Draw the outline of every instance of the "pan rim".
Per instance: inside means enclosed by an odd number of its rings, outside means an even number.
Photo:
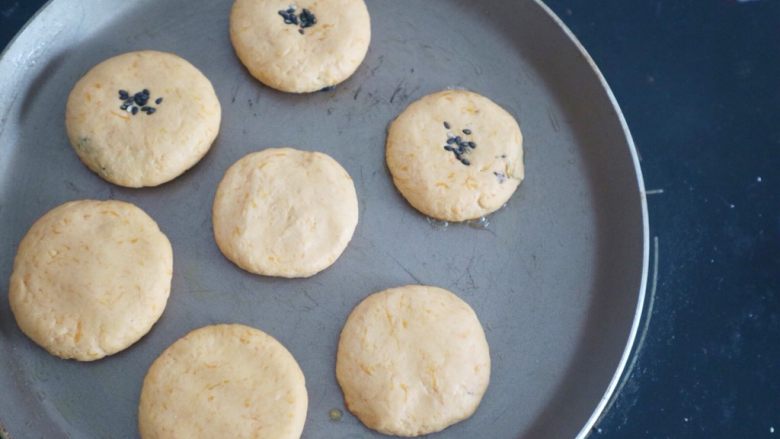
[[[577,435],[575,439],[584,439],[606,411],[609,403],[617,395],[616,391],[623,380],[627,379],[632,369],[627,366],[637,339],[647,296],[646,292],[649,272],[649,249],[650,245],[649,226],[649,218],[645,186],[637,149],[626,120],[614,94],[602,73],[593,59],[582,44],[570,29],[556,13],[541,0],[533,0],[553,21],[562,31],[583,57],[594,72],[602,88],[606,94],[615,112],[626,140],[634,168],[641,206],[642,226],[642,271],[636,306],[632,323],[624,349],[616,369],[596,407]]]

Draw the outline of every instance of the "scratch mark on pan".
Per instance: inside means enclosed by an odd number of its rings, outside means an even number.
[[[645,195],[651,195],[662,194],[664,193],[664,189],[651,189],[653,190],[649,190],[645,191]]]
[[[393,103],[396,97],[401,90],[402,90],[404,81],[402,80],[401,80],[396,88],[393,93],[391,97],[389,102],[392,103]]]
[[[405,265],[400,262],[397,258],[388,253],[386,253],[400,268],[416,282],[419,284],[423,284],[423,282],[408,269],[407,269]]]
[[[378,63],[375,67],[371,69],[370,74],[373,77],[378,69],[381,67],[384,61],[384,55],[381,55],[378,59]]]
[[[548,111],[547,111],[550,122],[552,127],[555,132],[559,132],[560,128],[560,126],[559,122],[551,109],[548,108]]]
[[[232,92],[231,103],[235,103],[237,97],[238,91],[240,86],[238,84],[234,86]]]
[[[318,301],[311,297],[310,293],[308,290],[304,290],[304,296],[316,305],[318,306],[320,305]]]
[[[466,268],[454,283],[454,285],[458,285],[468,275],[470,282],[470,286],[472,289],[476,287],[475,283],[470,271],[476,255],[473,251]]]
[[[504,409],[495,416],[493,417],[492,422],[493,423],[497,422],[500,419],[510,410],[510,407],[508,406],[507,405]]]
[[[357,99],[360,94],[362,90],[362,86],[361,86],[356,90],[355,94],[354,92],[353,100],[357,100]]]

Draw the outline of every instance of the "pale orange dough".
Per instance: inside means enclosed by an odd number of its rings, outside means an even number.
[[[401,436],[416,436],[436,432],[471,416],[477,408],[488,386],[491,366],[488,344],[480,322],[471,307],[451,292],[432,286],[409,285],[372,294],[361,302],[350,314],[340,336],[337,356],[336,375],[343,392],[347,408],[368,427],[382,433]]]
[[[271,336],[257,329],[238,324],[219,324],[196,329],[169,346],[151,365],[144,380],[139,403],[138,424],[142,439],[212,439],[216,438],[253,439],[259,438],[288,439],[299,439],[306,419],[308,400],[304,376],[296,361],[287,349]]]
[[[366,56],[371,38],[371,26],[369,13],[363,0],[301,0],[293,2],[286,0],[235,0],[230,17],[230,35],[233,46],[239,58],[253,76],[266,85],[281,91],[299,93],[312,92],[341,83],[354,73]],[[285,10],[294,5],[296,16],[306,9],[316,15],[316,24],[303,30],[297,25],[285,23],[278,11]]]
[[[466,90],[444,90],[424,97],[408,106],[389,126],[386,148],[386,161],[396,187],[411,205],[427,216],[446,221],[461,221],[480,218],[497,210],[508,201],[524,178],[522,136],[518,123],[508,112],[487,98]],[[474,142],[475,148],[466,148],[462,157],[467,164],[459,160],[454,152],[446,150],[445,146],[452,148],[457,146],[447,140],[460,136],[463,142]]]
[[[51,210],[35,222],[19,245],[10,282],[9,301],[16,320],[22,331],[43,348],[58,357],[86,361],[96,360],[123,350],[134,343],[150,330],[165,309],[171,286],[173,259],[171,244],[152,218],[139,208],[127,202],[83,200],[65,203]]]
[[[221,107],[213,87],[208,79],[189,62],[174,54],[154,51],[139,51],[122,54],[108,59],[95,66],[76,83],[69,96],[66,108],[66,126],[70,143],[84,164],[104,179],[120,186],[133,187],[156,186],[174,179],[196,164],[209,150],[218,133],[221,119]],[[134,116],[131,111],[121,109],[123,102],[119,97],[119,89],[133,94],[149,90],[150,98],[146,105],[156,109],[151,115],[139,109]]]

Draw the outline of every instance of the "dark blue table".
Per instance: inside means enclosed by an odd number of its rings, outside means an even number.
[[[574,31],[601,68],[622,107],[639,150],[649,195],[651,234],[659,240],[658,290],[648,298],[642,329],[626,380],[591,436],[595,438],[739,438],[780,437],[780,0],[547,0],[549,4]],[[45,1],[41,0],[0,0],[0,46],[4,47],[27,20]]]

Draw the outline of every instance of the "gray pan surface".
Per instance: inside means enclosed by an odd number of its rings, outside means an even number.
[[[241,322],[267,331],[288,347],[305,372],[310,402],[304,438],[378,438],[347,412],[340,422],[330,421],[329,410],[345,408],[334,374],[335,352],[340,330],[351,308],[371,292],[409,283],[433,284],[452,290],[474,307],[486,331],[493,359],[491,384],[475,416],[434,436],[450,438],[567,438],[586,434],[613,391],[636,333],[647,272],[647,221],[642,180],[635,151],[619,109],[596,67],[569,32],[543,4],[529,0],[368,0],[374,38],[366,60],[354,76],[334,90],[305,95],[280,94],[253,80],[234,55],[228,36],[229,0],[52,0],[13,42],[0,61],[0,277],[5,292],[17,244],[35,219],[67,200],[115,198],[135,203],[156,219],[174,247],[174,278],[167,310],[150,333],[124,352],[90,364],[59,360],[36,346],[17,328],[4,294],[0,304],[0,422],[13,438],[137,438],[136,411],[142,380],[149,365],[164,348],[194,328],[218,322]],[[86,169],[69,146],[64,129],[64,110],[67,94],[79,77],[102,59],[138,48],[172,51],[191,61],[212,80],[224,109],[221,133],[208,156],[183,176],[158,188],[135,190],[110,185]],[[247,153],[282,144],[326,152],[344,165],[355,181],[360,203],[360,222],[350,246],[331,268],[309,279],[291,280],[254,276],[239,269],[221,255],[212,238],[210,210],[217,183],[229,165]],[[464,87],[493,98],[519,119],[525,138],[527,178],[505,208],[490,216],[488,227],[434,224],[409,206],[395,190],[383,160],[387,124],[414,99],[447,87]]]

